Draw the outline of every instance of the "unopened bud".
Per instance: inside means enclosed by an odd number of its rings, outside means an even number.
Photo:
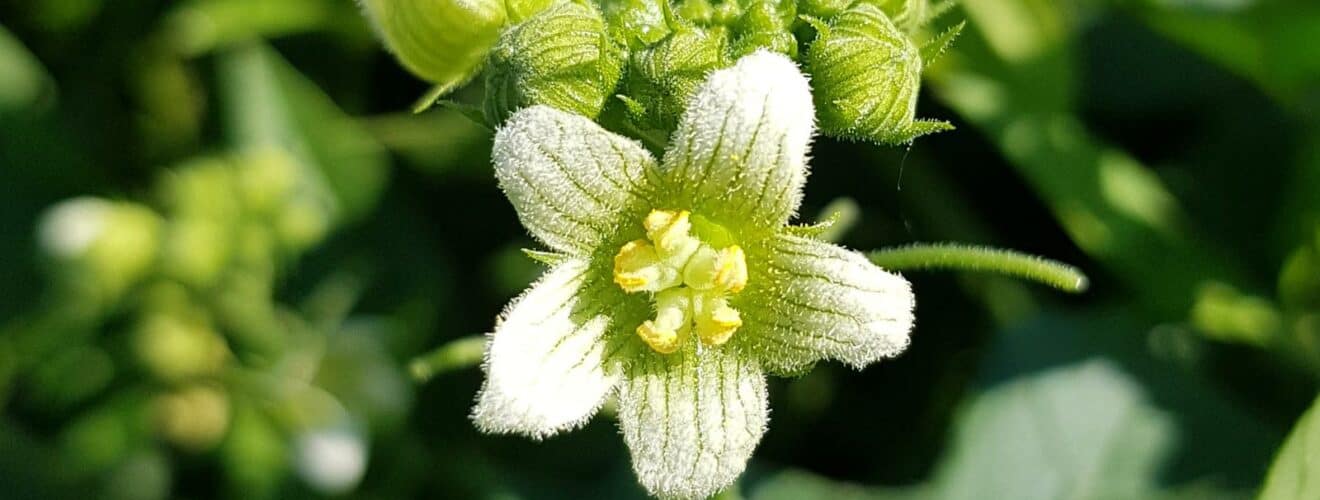
[[[501,123],[517,110],[531,105],[547,105],[564,111],[595,118],[612,95],[621,75],[624,56],[623,51],[612,42],[600,12],[591,6],[569,2],[552,6],[506,31],[492,51],[486,85],[485,114],[490,123]]]
[[[824,27],[810,47],[806,59],[815,91],[814,98],[822,130],[828,135],[894,145],[908,143],[920,136],[953,128],[948,122],[915,119],[923,63],[920,51],[907,35],[894,25],[880,8],[868,3],[859,3],[840,14]]]

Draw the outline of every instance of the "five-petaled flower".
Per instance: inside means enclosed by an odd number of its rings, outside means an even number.
[[[559,254],[555,266],[504,312],[486,346],[486,379],[472,414],[482,431],[544,437],[584,424],[610,396],[617,397],[619,423],[641,484],[654,496],[693,498],[708,496],[730,485],[744,469],[768,422],[766,374],[798,374],[820,359],[834,359],[857,368],[901,352],[908,344],[915,303],[908,282],[875,266],[862,255],[813,238],[803,229],[785,225],[799,206],[814,125],[812,99],[807,81],[793,62],[780,55],[761,50],[710,76],[693,96],[660,164],[639,143],[609,132],[586,118],[539,105],[516,112],[496,134],[493,156],[498,180],[531,234]]]

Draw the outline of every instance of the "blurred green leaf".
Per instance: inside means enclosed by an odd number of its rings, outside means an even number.
[[[1144,498],[1154,492],[1157,469],[1170,450],[1172,425],[1168,417],[1150,405],[1138,382],[1106,361],[1088,361],[1005,383],[978,397],[964,414],[952,444],[953,450],[935,476],[940,499],[1010,498],[1019,500],[1068,498],[1081,499],[1103,499]]]
[[[29,107],[35,104],[45,93],[53,91],[52,80],[35,56],[31,54],[21,41],[16,38],[4,27],[0,25],[0,80],[0,113]]]
[[[1288,500],[1320,498],[1320,398],[1299,420],[1276,457],[1270,469],[1259,498],[1261,500]]]
[[[891,489],[867,486],[835,481],[803,471],[790,470],[776,474],[757,485],[749,496],[750,500],[917,500],[930,498],[928,488]]]
[[[254,41],[236,47],[220,55],[221,90],[226,112],[228,134],[233,144],[241,150],[259,150],[270,147],[284,148],[312,169],[331,199],[341,222],[352,221],[362,216],[375,205],[387,182],[388,162],[385,150],[357,121],[340,110],[330,98],[271,49]]]
[[[177,4],[164,19],[165,36],[170,46],[187,56],[194,56],[239,42],[324,28],[343,7],[343,2],[327,2],[323,0],[189,0]]]
[[[968,0],[962,3],[973,23],[950,54],[929,72],[938,96],[989,137],[1048,206],[1076,244],[1116,274],[1156,315],[1169,320],[1183,317],[1191,306],[1191,290],[1206,280],[1234,282],[1242,273],[1235,265],[1193,234],[1178,203],[1158,176],[1127,153],[1103,143],[1090,132],[1072,111],[1073,77],[1069,41],[1071,20],[1066,5],[1038,0]]]

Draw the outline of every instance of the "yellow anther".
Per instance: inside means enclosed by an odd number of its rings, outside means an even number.
[[[691,229],[690,212],[686,211],[675,211],[652,210],[645,219],[643,224],[648,238],[660,248],[662,252],[672,252],[681,248],[692,239],[689,234]]]
[[[714,277],[714,281],[717,287],[735,294],[740,292],[746,285],[748,278],[745,253],[738,245],[732,245],[721,250],[718,258],[716,267],[717,271]]]
[[[692,301],[690,292],[682,287],[663,291],[656,294],[657,313],[655,320],[647,320],[637,328],[637,334],[655,351],[666,354],[676,351],[689,336],[692,320]]]
[[[742,324],[740,313],[728,305],[727,300],[721,297],[706,297],[698,302],[698,310],[695,316],[696,331],[703,344],[715,346],[725,344]]]
[[[614,258],[614,282],[627,292],[632,293],[642,291],[657,291],[664,280],[665,272],[655,249],[652,245],[645,240],[634,240],[624,245]]]
[[[657,352],[664,354],[674,353],[681,345],[681,337],[678,331],[659,329],[652,320],[648,320],[637,327],[636,332],[647,345]]]
[[[729,306],[726,295],[739,293],[747,285],[748,275],[745,253],[740,246],[732,245],[717,250],[691,234],[693,225],[688,211],[652,210],[643,221],[648,240],[635,240],[624,245],[614,257],[614,282],[627,292],[655,292],[656,317],[636,327],[636,334],[654,351],[664,354],[675,352],[688,342],[694,331],[702,344],[716,347],[727,342],[742,325],[740,312]],[[701,234],[713,237],[717,241],[729,241],[726,230],[702,220]]]

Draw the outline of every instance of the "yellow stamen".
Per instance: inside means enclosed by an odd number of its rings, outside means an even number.
[[[614,271],[613,276],[614,282],[627,292],[632,293],[643,291],[658,291],[665,280],[666,273],[660,261],[655,248],[645,240],[635,240],[624,245],[614,258]]]
[[[745,254],[738,245],[732,245],[721,250],[717,263],[717,271],[714,278],[715,283],[719,288],[737,294],[746,286],[748,279]]]
[[[696,315],[696,331],[703,344],[715,346],[725,344],[742,324],[740,313],[727,304],[727,300],[721,297],[708,298],[700,302],[700,310]]]
[[[652,320],[648,320],[637,327],[636,332],[647,345],[657,352],[664,354],[674,353],[681,346],[681,337],[677,331],[659,329]]]
[[[688,211],[652,210],[642,222],[648,238],[625,243],[614,258],[614,282],[627,292],[655,292],[656,317],[636,327],[636,334],[654,351],[664,354],[675,352],[688,342],[694,332],[701,343],[708,346],[724,345],[743,324],[739,311],[729,306],[727,295],[740,293],[749,281],[745,252],[737,244],[717,249],[692,234],[693,224]],[[725,229],[697,217],[703,225],[700,233],[723,243],[730,240]]]
[[[643,225],[646,230],[648,239],[655,243],[662,251],[671,252],[685,246],[686,240],[690,239],[689,233],[691,228],[690,212],[684,210],[679,212],[659,210],[652,210],[645,219]]]

